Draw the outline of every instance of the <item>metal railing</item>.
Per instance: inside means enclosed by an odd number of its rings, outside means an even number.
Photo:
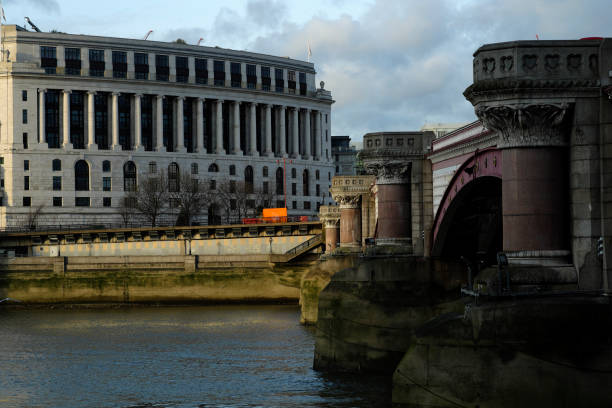
[[[303,249],[305,249],[322,241],[322,235],[319,234],[312,238],[287,251],[284,255],[292,255],[297,254]]]

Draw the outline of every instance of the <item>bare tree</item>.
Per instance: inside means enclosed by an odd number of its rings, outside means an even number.
[[[117,208],[117,213],[121,216],[124,227],[128,227],[133,219],[137,212],[136,205],[136,195],[134,192],[130,192],[125,196],[121,198],[119,205]]]
[[[137,191],[132,193],[134,200],[134,208],[149,221],[152,227],[155,227],[159,217],[167,206],[170,193],[168,191],[167,179],[164,172],[160,171],[161,173],[141,178]]]
[[[257,214],[261,214],[264,208],[271,208],[276,206],[276,201],[278,196],[275,193],[271,188],[264,189],[263,185],[255,188],[254,193],[254,197],[256,210]]]
[[[178,210],[178,216],[176,222],[177,225],[191,225],[193,218],[201,214],[210,201],[210,195],[206,187],[206,183],[202,180],[195,178],[188,174],[183,174],[180,178],[178,191],[169,192],[169,199],[172,203],[172,206]]]
[[[253,191],[253,187],[242,181],[237,181],[232,180],[223,184],[218,187],[218,201],[226,217],[226,222],[230,223],[233,220],[239,220],[244,217],[255,216],[257,212],[257,192]]]
[[[42,212],[42,210],[44,206],[44,204],[40,204],[40,205],[34,208],[34,210],[31,206],[25,222],[25,226],[31,231],[36,230],[38,220]]]

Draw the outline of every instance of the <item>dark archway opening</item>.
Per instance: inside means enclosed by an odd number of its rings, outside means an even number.
[[[502,250],[503,241],[502,218],[502,183],[500,178],[484,176],[472,181],[460,190],[447,211],[438,233],[436,246],[441,256],[448,259],[458,259],[463,257],[475,264],[479,263],[483,266],[496,264],[496,253]]]

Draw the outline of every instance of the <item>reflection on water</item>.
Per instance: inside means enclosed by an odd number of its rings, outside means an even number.
[[[390,391],[383,380],[364,379],[356,376],[325,375],[311,370],[315,335],[312,330],[299,325],[299,312],[296,306],[222,306],[215,307],[145,308],[110,310],[20,310],[0,309],[0,407],[222,407],[388,407]]]

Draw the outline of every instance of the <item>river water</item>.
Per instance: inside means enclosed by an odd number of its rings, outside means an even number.
[[[0,407],[97,407],[145,408],[223,407],[389,407],[390,401],[389,381],[346,375],[328,375],[312,370],[315,331],[299,324],[299,309],[295,306],[207,306],[203,307],[165,307],[81,310],[19,309],[0,308]]]

